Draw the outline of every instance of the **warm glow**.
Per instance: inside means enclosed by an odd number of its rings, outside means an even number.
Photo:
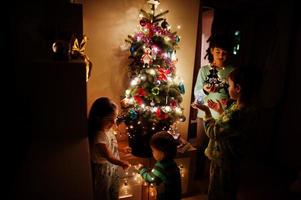
[[[149,191],[150,196],[154,197],[158,194],[157,193],[155,186],[152,184],[150,184]]]
[[[131,189],[129,185],[128,186],[128,181],[129,180],[125,179],[123,184],[120,189],[119,196],[122,198],[130,197],[132,196],[131,191]]]
[[[181,164],[179,166],[180,172],[182,179],[185,175],[185,169],[183,165]]]

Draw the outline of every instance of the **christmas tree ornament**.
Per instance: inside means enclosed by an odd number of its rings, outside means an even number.
[[[130,51],[132,55],[135,51],[135,47],[133,45],[130,47]]]
[[[176,36],[176,43],[179,43],[180,41],[180,37],[178,36]]]
[[[143,27],[149,22],[148,19],[144,18],[143,17],[140,21],[140,25]]]
[[[179,119],[179,121],[183,122],[186,121],[186,117],[183,115],[181,115]]]
[[[209,73],[206,78],[205,83],[211,86],[211,87],[215,87],[218,93],[219,92],[221,91],[219,90],[225,90],[227,93],[228,89],[228,85],[225,81],[221,81],[219,73],[217,69],[215,68],[217,67],[212,66],[212,67],[209,71]]]
[[[134,109],[130,109],[129,114],[131,119],[133,120],[137,119],[137,113]]]
[[[80,59],[84,61],[86,65],[86,81],[88,82],[89,79],[91,75],[92,67],[92,63],[86,53],[87,52],[85,52],[88,39],[88,37],[84,35],[81,41],[79,43],[79,41],[73,34],[71,38],[70,45],[71,47],[69,51],[71,59]]]
[[[68,60],[68,45],[66,41],[60,40],[55,41],[52,45],[53,57],[54,60]]]
[[[143,64],[144,62],[144,66],[147,67],[151,64],[152,61],[151,50],[150,48],[145,48],[144,53],[141,57],[141,60]]]
[[[165,19],[161,24],[161,26],[163,29],[167,29],[169,26],[169,25]]]
[[[181,82],[180,82],[178,87],[179,87],[180,92],[181,94],[185,94],[185,87],[183,83]]]
[[[221,82],[218,75],[218,71],[217,71],[216,67],[212,67],[209,71],[209,73],[206,78],[205,83],[211,85],[209,86],[218,87]]]
[[[160,89],[158,87],[154,87],[154,89],[153,87],[151,91],[153,95],[158,95],[160,93]]]

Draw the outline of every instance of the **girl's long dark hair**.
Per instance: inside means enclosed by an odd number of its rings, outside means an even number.
[[[112,116],[115,112],[117,108],[116,104],[106,97],[101,97],[97,99],[96,99],[92,105],[92,106],[89,113],[88,120],[88,133],[89,141],[92,141],[94,137],[95,132],[101,129],[103,125],[102,122],[102,121],[104,118]]]

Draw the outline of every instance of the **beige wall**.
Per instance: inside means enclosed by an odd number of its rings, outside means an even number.
[[[96,98],[103,96],[111,97],[114,101],[119,102],[121,97],[128,85],[129,81],[127,74],[127,68],[129,51],[125,51],[120,48],[124,43],[124,39],[129,35],[134,33],[136,28],[139,23],[138,16],[140,9],[149,9],[146,0],[87,0],[83,1],[84,29],[84,34],[88,35],[87,54],[93,63],[92,76],[88,83],[88,110]],[[187,118],[185,122],[179,124],[179,130],[183,137],[187,138],[188,122],[190,107],[190,101],[192,86],[192,77],[194,65],[196,42],[199,0],[161,0],[158,10],[169,10],[169,14],[165,15],[168,23],[172,26],[172,30],[178,31],[181,40],[179,44],[180,48],[177,52],[178,62],[176,66],[177,70],[177,75],[181,77],[184,81],[186,92],[183,97],[183,101],[184,113]],[[180,30],[176,29],[177,25],[181,26]]]

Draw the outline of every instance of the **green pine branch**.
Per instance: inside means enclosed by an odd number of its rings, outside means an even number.
[[[170,11],[168,10],[165,11],[153,17],[155,18],[155,19],[164,15],[168,13]]]
[[[151,18],[150,14],[145,11],[146,10],[141,9],[140,12],[141,13],[142,13],[144,17],[150,20],[151,20]]]
[[[153,23],[157,23],[165,19],[163,18],[159,18],[154,20],[153,19]]]

